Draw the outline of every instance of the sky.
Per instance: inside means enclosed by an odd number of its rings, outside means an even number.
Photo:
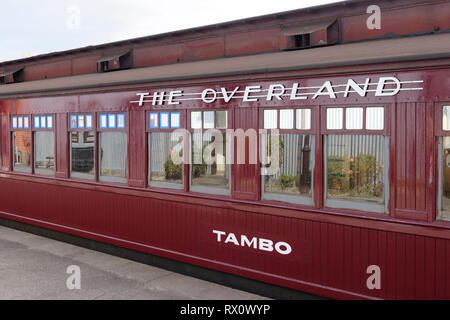
[[[14,0],[2,5],[2,26],[0,30],[0,38],[2,42],[0,49],[0,62],[18,59],[41,54],[128,39],[240,19],[329,3],[338,2],[337,0],[230,0],[75,0]]]

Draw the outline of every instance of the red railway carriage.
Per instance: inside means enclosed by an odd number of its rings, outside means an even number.
[[[309,293],[335,298],[391,299],[450,299],[450,65],[449,1],[378,1],[383,18],[381,30],[366,28],[368,2],[359,0],[300,10],[83,49],[50,54],[0,64],[0,116],[1,126],[0,217]]]

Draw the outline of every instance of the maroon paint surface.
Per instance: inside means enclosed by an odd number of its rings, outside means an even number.
[[[450,298],[450,264],[447,259],[450,253],[450,222],[434,221],[436,204],[437,161],[435,155],[437,129],[436,108],[449,99],[448,89],[449,69],[410,71],[390,71],[336,75],[319,78],[280,78],[261,81],[230,81],[222,83],[219,79],[212,79],[202,85],[190,86],[171,85],[147,91],[182,90],[187,93],[200,92],[206,88],[233,90],[237,86],[282,83],[287,87],[298,81],[303,86],[317,86],[329,79],[333,84],[344,83],[349,78],[359,81],[394,75],[401,80],[424,80],[422,91],[403,91],[394,97],[374,97],[372,92],[363,98],[353,93],[348,99],[340,95],[335,99],[324,97],[289,102],[275,100],[244,103],[238,99],[226,104],[221,101],[208,104],[196,100],[172,106],[170,110],[228,109],[235,128],[258,129],[260,109],[283,107],[311,107],[313,116],[312,129],[317,143],[314,193],[315,207],[309,207],[272,201],[260,201],[261,178],[258,165],[232,165],[232,193],[230,197],[191,193],[187,190],[169,190],[147,187],[147,112],[151,110],[167,110],[165,106],[138,105],[129,103],[140,90],[0,101],[1,125],[2,170],[0,174],[0,216],[77,235],[300,290],[336,298],[379,298],[386,299],[409,298]],[[324,106],[385,105],[387,121],[385,134],[390,135],[390,180],[389,215],[323,208],[323,169],[322,138],[326,131],[320,131]],[[69,164],[68,135],[68,113],[92,112],[96,120],[98,112],[125,112],[128,137],[129,183],[122,186],[68,179]],[[11,172],[11,136],[9,116],[13,114],[38,114],[55,114],[56,152],[56,177],[48,178]],[[218,244],[213,233],[214,229],[290,243],[294,252],[290,256],[227,244]],[[382,272],[382,290],[369,290],[366,286],[366,268],[371,264],[379,265]],[[183,113],[182,122],[186,125],[188,116]]]

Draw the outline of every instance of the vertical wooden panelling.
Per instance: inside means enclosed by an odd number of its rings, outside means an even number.
[[[1,137],[2,138],[1,143],[1,165],[2,170],[6,171],[10,171],[12,168],[11,169],[12,162],[11,155],[12,153],[10,152],[11,148],[11,141],[9,127],[9,118],[8,114],[5,113],[1,115],[0,123]],[[3,102],[4,105],[7,102]]]
[[[67,123],[67,113],[57,113],[55,116],[55,140],[56,169],[55,176],[59,178],[68,178],[70,170],[68,166],[70,160],[69,157],[69,141]]]
[[[247,200],[258,200],[259,196],[260,177],[258,164],[250,164],[249,161],[250,157],[249,150],[254,150],[254,143],[251,142],[250,138],[246,137],[245,140],[245,150],[237,143],[238,139],[235,139],[234,165],[233,166],[234,177],[239,177],[239,179],[234,178],[232,183],[233,187],[233,197],[238,199]],[[244,132],[249,129],[257,130],[258,126],[258,110],[255,108],[238,108],[234,109],[234,130],[242,129]],[[238,152],[242,152],[245,151],[245,164],[237,164],[237,158]],[[259,158],[257,154],[255,158]],[[239,147],[241,150],[237,150]]]
[[[129,162],[129,185],[137,187],[146,187],[146,165],[145,161],[146,157],[145,150],[146,152],[146,141],[145,118],[143,110],[129,110],[129,122],[132,126],[129,125],[128,150]]]
[[[428,123],[428,119],[427,115],[428,109],[424,103],[410,103],[397,103],[396,108],[394,137],[395,145],[395,162],[394,166],[395,174],[395,216],[402,218],[423,220],[427,220],[427,215],[432,213],[427,211],[430,206],[427,205],[427,186],[426,182],[430,174],[429,167],[430,165],[425,151],[429,149],[431,143],[428,138],[431,129]]]

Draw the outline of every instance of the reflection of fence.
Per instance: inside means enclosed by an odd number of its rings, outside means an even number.
[[[280,141],[283,141],[282,155],[281,159],[280,168],[280,172],[275,176],[279,176],[281,174],[297,176],[298,172],[302,172],[302,156],[303,158],[302,149],[304,147],[305,139],[306,135],[294,134],[280,134]],[[312,168],[314,165],[314,139],[311,137],[309,142],[310,146],[310,163],[309,168]]]
[[[366,154],[375,156],[377,163],[384,164],[384,136],[378,135],[328,135],[327,140],[328,156],[342,157],[346,156],[354,158],[360,154]]]

